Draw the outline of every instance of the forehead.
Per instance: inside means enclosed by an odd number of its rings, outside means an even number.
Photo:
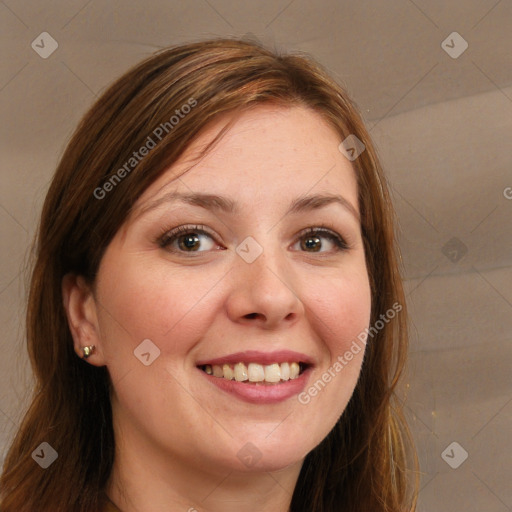
[[[303,107],[286,107],[271,105],[261,105],[242,113],[227,113],[220,116],[204,128],[180,158],[144,191],[134,207],[135,212],[144,210],[146,206],[171,191],[183,193],[205,193],[230,197],[243,207],[261,207],[289,203],[298,197],[317,193],[342,194],[352,205],[355,211],[359,212],[357,197],[357,182],[353,166],[338,149],[342,138],[321,115],[311,109]],[[228,121],[235,121],[211,150],[197,162],[197,157],[207,144],[211,142]]]

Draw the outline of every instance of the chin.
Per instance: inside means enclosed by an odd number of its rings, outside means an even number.
[[[270,472],[282,470],[288,467],[301,463],[305,457],[316,445],[311,445],[311,437],[306,438],[301,438],[287,437],[285,434],[272,438],[272,434],[263,436],[247,436],[243,439],[239,439],[234,442],[237,448],[234,452],[236,470],[244,472]],[[233,458],[229,462],[232,467],[233,464]]]

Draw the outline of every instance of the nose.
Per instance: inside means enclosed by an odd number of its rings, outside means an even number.
[[[249,263],[237,255],[234,263],[234,267],[230,273],[231,285],[231,291],[227,301],[227,313],[232,321],[249,325],[255,325],[264,329],[274,329],[278,327],[288,327],[296,323],[304,312],[304,305],[299,297],[300,291],[295,289],[299,284],[294,276],[286,257],[280,248],[274,251],[266,250],[253,262]]]

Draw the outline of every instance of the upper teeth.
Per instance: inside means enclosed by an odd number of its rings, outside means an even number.
[[[204,365],[203,369],[207,374],[223,378],[230,380],[256,382],[264,382],[275,383],[282,380],[285,381],[297,378],[300,372],[300,367],[298,362],[293,362],[275,363],[268,365],[263,365],[256,363],[245,364],[241,362],[234,365],[225,364],[221,365]]]

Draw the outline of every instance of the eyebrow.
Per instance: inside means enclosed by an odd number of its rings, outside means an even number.
[[[137,215],[137,217],[163,204],[178,201],[187,204],[200,207],[209,210],[226,212],[224,213],[237,214],[240,212],[238,205],[235,201],[229,198],[213,194],[195,193],[189,193],[185,194],[176,192],[169,192],[158,199],[143,207]],[[339,204],[346,210],[360,223],[360,216],[358,212],[350,202],[341,195],[331,194],[317,194],[315,195],[303,196],[293,200],[284,215],[301,213],[319,209],[327,206],[331,204]]]

